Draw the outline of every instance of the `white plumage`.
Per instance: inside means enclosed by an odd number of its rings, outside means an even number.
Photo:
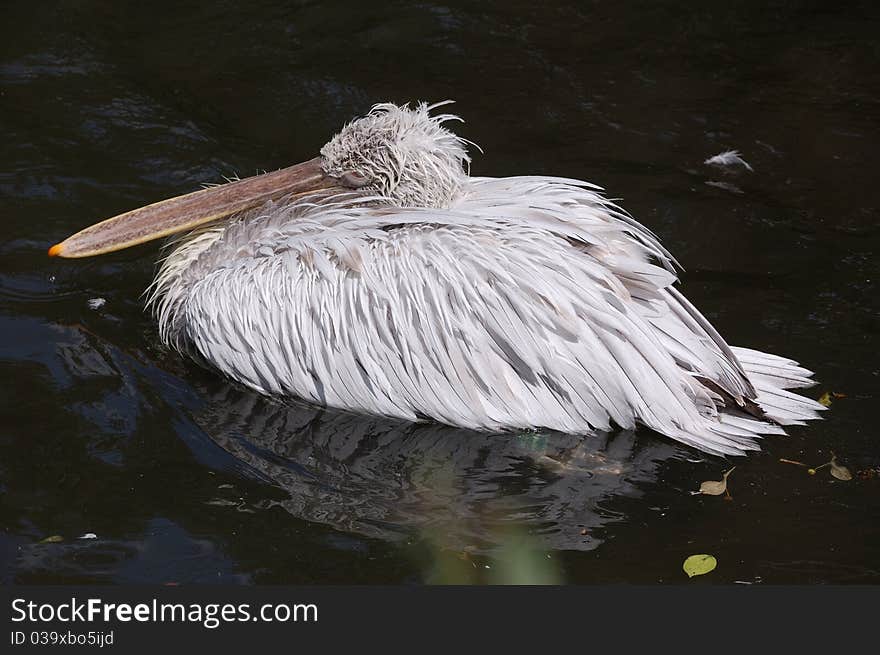
[[[737,454],[756,447],[755,438],[816,417],[822,405],[784,390],[811,384],[809,372],[786,358],[728,346],[699,312],[675,289],[675,263],[656,236],[598,193],[598,187],[576,180],[540,176],[500,178],[468,177],[465,143],[441,125],[453,116],[431,116],[426,104],[412,108],[383,104],[345,128],[321,150],[323,170],[336,177],[353,177],[359,192],[282,199],[188,234],[173,243],[155,281],[151,295],[163,340],[263,394],[292,395],[333,407],[412,420],[428,419],[475,429],[547,428],[574,433],[640,424],[710,453]]]

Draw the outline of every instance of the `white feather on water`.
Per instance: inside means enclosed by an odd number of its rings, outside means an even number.
[[[742,166],[751,172],[753,172],[753,168],[743,159],[738,150],[728,150],[709,158],[704,161],[704,164],[714,166],[725,167]]]

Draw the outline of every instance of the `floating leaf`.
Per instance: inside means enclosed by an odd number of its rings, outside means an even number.
[[[64,541],[63,537],[59,535],[54,535],[47,537],[37,543],[43,544],[48,543],[58,543]]]
[[[830,407],[832,403],[832,397],[831,393],[826,391],[826,392],[822,394],[818,400],[819,403],[826,407]]]
[[[727,490],[727,479],[730,474],[736,467],[733,467],[723,474],[722,480],[718,481],[704,481],[700,486],[700,493],[707,495],[719,495],[724,494]]]
[[[688,576],[692,577],[705,574],[710,572],[716,568],[717,562],[716,558],[711,555],[705,554],[696,554],[688,557],[683,564],[683,569]]]
[[[832,457],[830,464],[832,476],[842,481],[848,481],[852,479],[852,475],[847,467],[840,465],[836,462],[836,457]]]
[[[833,465],[831,468],[831,475],[836,478],[843,481],[847,481],[852,480],[852,475],[847,467],[842,466],[838,465]]]
[[[818,470],[829,466],[831,474],[834,478],[844,481],[852,480],[852,474],[848,468],[837,463],[835,452],[831,452],[832,457],[831,460],[814,468],[807,469],[810,475],[815,475]]]

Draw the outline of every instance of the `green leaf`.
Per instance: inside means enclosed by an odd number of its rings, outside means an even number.
[[[48,543],[58,543],[64,541],[63,537],[59,535],[54,535],[47,537],[37,543],[43,544]]]
[[[684,562],[683,569],[689,577],[706,574],[715,569],[717,565],[717,560],[712,555],[704,554],[696,554],[688,557]]]

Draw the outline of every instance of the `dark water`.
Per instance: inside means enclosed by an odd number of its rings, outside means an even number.
[[[19,2],[5,8],[0,35],[0,217],[0,368],[0,579],[4,582],[387,582],[456,581],[681,582],[683,558],[703,551],[717,556],[718,570],[694,582],[880,583],[880,478],[840,481],[777,461],[781,457],[821,464],[834,452],[855,473],[880,467],[880,438],[875,420],[880,374],[875,342],[880,326],[877,153],[880,149],[880,22],[869,6],[806,2],[686,3],[470,3],[176,2]],[[739,460],[731,478],[732,502],[687,493],[729,466],[646,431],[583,439],[559,434],[482,435],[435,425],[405,425],[266,400],[164,350],[139,296],[153,273],[156,245],[83,262],[48,260],[45,249],[95,220],[235,174],[248,175],[312,157],[337,127],[375,102],[449,98],[467,121],[460,132],[485,148],[472,165],[475,174],[546,173],[580,177],[600,184],[660,236],[685,266],[684,290],[732,343],[793,356],[815,370],[822,383],[808,393],[840,392],[824,421],[765,442],[765,451]],[[736,147],[755,172],[727,173],[703,165],[704,158]]]

